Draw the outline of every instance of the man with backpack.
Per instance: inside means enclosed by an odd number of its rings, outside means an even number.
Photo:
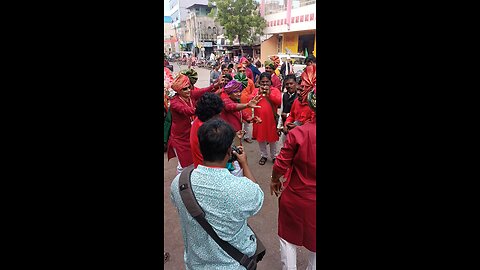
[[[176,175],[171,185],[171,200],[178,210],[182,234],[185,246],[184,255],[186,269],[206,270],[217,269],[243,269],[239,262],[224,251],[202,226],[190,213],[184,203],[181,189],[190,188],[204,213],[204,218],[211,226],[218,237],[249,258],[256,254],[257,248],[257,237],[247,223],[248,218],[258,213],[263,205],[264,193],[256,181],[248,165],[246,154],[240,145],[237,151],[232,151],[232,143],[234,139],[235,133],[231,126],[223,120],[217,119],[209,119],[198,129],[198,138],[204,162],[191,172],[188,186],[178,184],[183,174]],[[226,167],[227,162],[234,154],[244,172],[244,177],[233,176]]]

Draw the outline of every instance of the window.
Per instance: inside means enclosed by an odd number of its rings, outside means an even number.
[[[316,0],[299,0],[300,4],[300,6],[304,6],[316,4]]]
[[[283,36],[278,36],[277,51],[278,52],[282,52],[282,46],[283,40]]]

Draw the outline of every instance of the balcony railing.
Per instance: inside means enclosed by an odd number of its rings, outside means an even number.
[[[265,3],[265,15],[273,14],[285,11],[287,10],[287,6],[288,2],[287,0],[266,0]],[[292,9],[293,9],[305,6],[316,4],[316,0],[292,0]]]

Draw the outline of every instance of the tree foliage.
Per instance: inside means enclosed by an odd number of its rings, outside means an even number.
[[[213,17],[224,29],[225,35],[228,39],[233,41],[238,36],[239,43],[252,44],[256,35],[263,35],[263,31],[266,26],[266,22],[264,18],[260,16],[260,13],[257,8],[258,4],[253,1],[255,0],[209,0],[209,6],[214,7],[210,13],[209,16]]]

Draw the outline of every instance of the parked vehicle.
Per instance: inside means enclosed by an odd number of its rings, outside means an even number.
[[[206,68],[210,67],[208,65],[208,63],[207,59],[203,58],[199,58],[197,61],[197,66],[199,67]]]
[[[306,57],[302,55],[288,54],[276,54],[279,58],[280,59],[280,63],[278,67],[280,70],[281,65],[287,60],[287,56],[289,56],[291,60],[293,65],[293,69],[295,73],[301,70],[303,71],[304,70],[306,66],[304,62],[305,62]],[[274,55],[270,55],[269,58]]]

